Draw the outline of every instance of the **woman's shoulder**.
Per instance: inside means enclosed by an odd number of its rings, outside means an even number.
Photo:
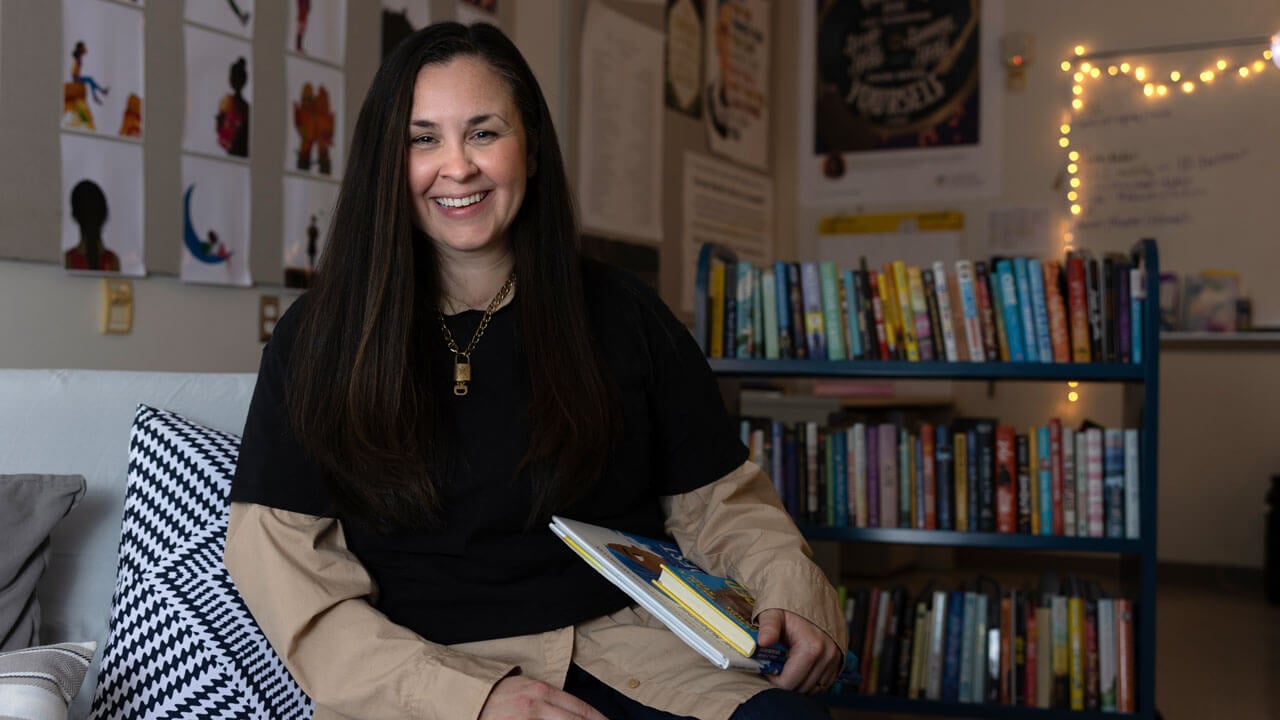
[[[632,312],[646,310],[651,311],[658,307],[665,307],[656,290],[637,276],[626,269],[598,260],[584,256],[582,260],[582,273],[584,294],[589,308],[606,308],[613,311],[624,310]]]
[[[287,356],[291,351],[308,304],[308,296],[306,292],[294,299],[277,321],[266,346],[272,351]]]

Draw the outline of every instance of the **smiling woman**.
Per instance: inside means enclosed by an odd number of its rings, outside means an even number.
[[[281,318],[265,351],[238,458],[226,544],[226,564],[254,617],[299,684],[317,703],[316,717],[533,718],[828,717],[804,694],[829,685],[839,669],[847,634],[835,597],[762,471],[747,460],[705,359],[688,332],[650,288],[624,272],[583,258],[557,138],[540,88],[514,45],[493,26],[446,23],[427,27],[399,44],[377,72],[360,113],[323,257],[310,290]],[[782,674],[771,678],[716,669],[574,555],[547,527],[553,513],[649,537],[672,536],[688,556],[713,573],[733,575],[756,596],[762,643],[774,637],[792,650]]]

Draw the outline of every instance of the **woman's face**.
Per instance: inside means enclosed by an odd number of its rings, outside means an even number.
[[[522,205],[529,173],[526,133],[506,82],[482,59],[463,55],[447,63],[424,66],[417,76],[409,125],[408,180],[417,227],[428,235],[445,256],[489,251],[505,247],[507,231]]]

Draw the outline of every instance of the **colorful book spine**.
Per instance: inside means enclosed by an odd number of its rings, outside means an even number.
[[[1077,362],[1089,362],[1091,357],[1089,333],[1089,312],[1086,289],[1085,265],[1082,257],[1072,254],[1067,258],[1067,299],[1069,319],[1072,361]]]
[[[1013,427],[1001,425],[995,428],[994,436],[995,444],[995,509],[996,531],[1002,533],[1013,533],[1017,531],[1015,506],[1016,500],[1015,480],[1017,476],[1016,459],[1016,435]]]
[[[847,358],[841,311],[839,274],[836,264],[832,261],[823,261],[818,264],[823,318],[823,326],[826,336],[825,344],[828,360],[843,360]]]
[[[1134,627],[1132,601],[1124,598],[1118,598],[1114,600],[1116,656],[1117,690],[1116,711],[1124,713],[1131,713],[1135,711],[1135,663],[1133,637]]]
[[[954,312],[951,299],[951,289],[947,274],[946,265],[941,261],[934,261],[933,266],[933,275],[939,314],[941,323],[942,343],[945,354],[945,360],[954,362],[959,360],[960,356],[956,330],[953,322]]]
[[[983,362],[986,358],[984,353],[982,327],[979,315],[977,296],[975,292],[975,288],[972,262],[968,260],[958,260],[956,264],[956,281],[959,291],[963,320],[965,340],[969,355],[969,359],[974,362]]]
[[[795,358],[793,343],[794,339],[789,305],[790,295],[788,280],[788,264],[784,261],[775,261],[773,266],[775,282],[775,314],[778,330],[779,358]]]
[[[853,526],[860,528],[868,527],[867,504],[867,465],[868,461],[866,435],[867,430],[865,424],[859,422],[852,425],[846,432],[846,445],[848,450],[847,465],[852,468],[853,486],[849,498],[848,512]]]
[[[906,347],[906,341],[901,320],[896,285],[891,264],[886,264],[878,275],[880,296],[891,360],[907,360]]]
[[[996,326],[997,317],[991,291],[992,285],[984,262],[979,261],[974,264],[973,284],[981,334],[984,360],[991,362],[1009,359],[1000,355],[996,331]]]
[[[872,315],[874,326],[876,346],[879,355],[870,359],[890,360],[894,357],[890,344],[890,332],[891,328],[886,326],[885,310],[880,292],[879,273],[871,272],[867,277],[867,281],[870,287],[869,291]]]
[[[1063,428],[1060,420],[1055,417],[1050,420],[1049,426],[1051,490],[1053,534],[1060,536],[1066,535],[1065,526],[1065,461]]]
[[[919,435],[920,459],[917,464],[923,490],[918,502],[921,507],[922,525],[924,529],[938,529],[938,504],[939,498],[936,453],[936,428],[932,425],[927,423],[921,426]]]
[[[1104,486],[1104,450],[1103,431],[1099,428],[1089,428],[1086,432],[1087,474],[1087,489],[1088,537],[1105,537]]]
[[[1125,479],[1124,436],[1122,428],[1106,428],[1103,432],[1104,451],[1103,460],[1104,513],[1105,521],[1105,538],[1125,538]]]
[[[825,317],[823,306],[822,285],[817,262],[801,262],[800,266],[805,336],[809,359],[825,360],[829,358],[826,340]]]
[[[1141,267],[1135,267],[1130,269],[1130,284],[1131,298],[1130,302],[1131,360],[1135,365],[1143,362],[1142,344],[1143,311],[1143,305],[1146,298],[1145,273]]]
[[[745,261],[739,261],[737,267],[737,312],[736,341],[735,358],[751,358],[754,354],[754,326],[752,301],[754,294],[754,276],[752,265]]]
[[[1014,264],[1009,260],[1000,260],[995,264],[1005,329],[1003,335],[1008,346],[1009,360],[1013,362],[1026,362],[1028,358],[1022,326],[1022,314],[1020,309],[1017,284],[1014,273]]]
[[[1053,362],[1053,349],[1050,330],[1050,321],[1044,279],[1044,271],[1041,262],[1037,259],[1032,258],[1026,260],[1026,271],[1034,331],[1034,337],[1037,348],[1037,359],[1043,363]]]
[[[1039,362],[1039,357],[1036,327],[1036,319],[1034,311],[1031,288],[1028,277],[1028,260],[1024,257],[1016,257],[1012,260],[1022,334],[1023,348],[1028,362]]]
[[[761,270],[761,304],[764,328],[764,356],[768,359],[780,359],[780,333],[777,310],[777,289],[774,270],[770,267]]]
[[[808,348],[802,275],[799,262],[789,262],[787,266],[788,307],[792,337],[792,349],[796,358],[803,359],[810,357]]]
[[[965,432],[956,432],[953,436],[953,460],[952,464],[954,480],[954,497],[955,511],[954,516],[955,530],[963,532],[970,530],[969,517],[969,487],[970,481],[968,473],[968,453],[967,436]]]
[[[1061,286],[1061,275],[1060,264],[1055,261],[1046,261],[1043,265],[1046,302],[1048,312],[1050,336],[1053,362],[1064,363],[1071,361],[1071,351],[1066,308]]]
[[[1073,595],[1067,599],[1067,617],[1069,664],[1068,674],[1069,686],[1069,709],[1074,710],[1084,710],[1084,704],[1084,621],[1084,607],[1082,598]]]
[[[956,530],[955,517],[955,488],[953,484],[953,472],[954,462],[951,432],[946,424],[938,424],[934,433],[935,451],[934,473],[936,480],[937,512],[937,528],[943,530]]]
[[[1050,431],[1049,426],[1037,426],[1036,430],[1037,436],[1036,447],[1037,451],[1036,462],[1039,492],[1040,535],[1054,535],[1053,473],[1052,468]]]
[[[927,298],[920,269],[915,266],[909,266],[907,270],[907,276],[910,316],[914,323],[914,333],[919,355],[919,361],[932,361],[937,358],[935,350],[934,342]]]
[[[880,478],[881,467],[879,454],[880,450],[880,431],[877,425],[869,425],[866,429],[865,449],[866,453],[866,481],[865,504],[866,526],[873,528],[881,526],[880,517]]]
[[[1003,300],[1004,293],[1000,274],[993,263],[989,277],[989,295],[994,321],[993,326],[997,345],[998,355],[1001,361],[1007,362],[1011,361],[1010,348],[1005,323],[1005,314]]]
[[[855,276],[853,270],[845,270],[842,274],[842,284],[844,295],[842,306],[844,310],[843,314],[845,332],[848,339],[849,351],[848,359],[860,359],[864,358],[863,333],[859,323],[862,316],[861,300],[855,286]]]
[[[1018,434],[1015,439],[1016,495],[1016,528],[1018,533],[1025,534],[1034,534],[1038,527],[1034,521],[1035,517],[1032,469],[1032,459],[1033,455],[1029,447],[1034,436]]]
[[[1125,527],[1125,537],[1129,539],[1139,539],[1141,535],[1140,512],[1140,475],[1139,430],[1131,428],[1123,430],[1124,444],[1124,477],[1125,503],[1124,507]]]
[[[725,358],[725,347],[724,343],[725,333],[725,263],[722,259],[712,256],[708,281],[709,326],[707,344],[709,356],[713,358]]]
[[[1028,532],[1035,535],[1041,534],[1041,517],[1040,513],[1041,501],[1041,495],[1038,469],[1039,465],[1038,446],[1038,434],[1036,426],[1031,426],[1027,435],[1023,436],[1026,440],[1028,457],[1026,467],[1029,516],[1030,528]],[[1021,486],[1018,492],[1022,492]]]
[[[1050,703],[1053,708],[1066,709],[1069,705],[1069,675],[1070,661],[1068,619],[1068,604],[1066,595],[1054,594],[1050,596],[1050,612],[1052,628],[1050,632],[1052,689]]]
[[[893,284],[896,297],[897,326],[901,333],[906,360],[914,362],[921,360],[919,346],[917,342],[916,328],[912,306],[907,267],[903,261],[895,261],[891,264]]]

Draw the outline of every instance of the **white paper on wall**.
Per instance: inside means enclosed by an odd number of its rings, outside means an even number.
[[[184,154],[182,161],[182,222],[179,239],[182,244],[180,276],[183,281],[197,283],[248,286],[253,285],[249,268],[250,227],[250,173],[247,165]]]
[[[338,66],[345,64],[346,0],[287,0],[289,5],[285,47],[288,52],[304,56]]]
[[[128,137],[141,137],[145,91],[144,56],[144,17],[142,12],[132,7],[98,0],[63,0],[62,68],[61,85],[62,105],[61,124],[63,128]]]
[[[255,0],[189,0],[185,5],[184,19],[188,22],[196,23],[231,34],[246,38],[253,37]]]
[[[144,257],[144,219],[145,215],[143,149],[140,144],[91,137],[75,133],[63,133],[61,139],[62,193],[61,248],[64,267],[69,271],[144,276],[146,272]]]
[[[182,150],[226,158],[247,158],[253,129],[253,92],[254,70],[250,43],[188,24],[184,29],[186,57],[186,112]]]
[[[704,23],[706,63],[703,116],[710,150],[714,153],[760,170],[768,170],[770,140],[769,136],[770,6],[768,0],[707,0]]]
[[[312,275],[322,255],[339,189],[338,183],[286,175],[283,180],[283,244],[284,286],[292,288],[308,288]]]

